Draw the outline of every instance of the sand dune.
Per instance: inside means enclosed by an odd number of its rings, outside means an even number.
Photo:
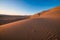
[[[37,17],[44,18],[60,18],[60,6],[57,6],[57,7],[49,9],[50,10],[46,10],[38,13],[31,16],[31,18],[39,18]]]
[[[0,35],[2,36],[0,36],[2,40],[6,40],[4,39],[9,40],[9,39],[12,40],[43,40],[41,39],[46,40],[52,40],[50,39],[55,40],[55,36],[57,40],[60,36],[59,37],[60,34],[57,32],[60,32],[59,30],[60,28],[60,21],[56,20],[49,19],[45,19],[41,18],[43,19],[38,18],[36,19],[30,19],[16,22],[8,24],[1,26],[0,27]],[[51,36],[52,36],[52,37],[51,38]]]
[[[45,18],[43,17],[48,18],[46,17],[53,18],[60,18],[60,6],[58,7],[57,7],[50,9],[46,12],[41,14],[40,18],[41,17],[42,17]]]
[[[16,21],[17,22],[9,23],[10,24],[2,25],[2,26],[0,26],[0,38],[1,40],[60,40],[60,19],[59,16],[56,16],[59,15],[59,12],[58,11],[56,15],[54,13],[49,13],[50,16],[52,16],[52,17],[47,16],[47,13],[44,14],[41,14],[42,15],[41,17],[33,18],[31,19],[22,20],[22,21]],[[55,16],[52,16],[52,14],[55,15]],[[49,12],[51,12],[49,11]],[[55,12],[56,12],[56,11]],[[58,17],[58,18],[57,18]]]
[[[1,25],[13,22],[20,20],[26,19],[30,17],[29,16],[25,16],[15,15],[0,15],[0,25]]]

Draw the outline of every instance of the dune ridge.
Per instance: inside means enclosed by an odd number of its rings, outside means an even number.
[[[39,18],[37,17],[42,18],[40,17],[45,18],[59,18],[60,16],[60,6],[58,6],[53,8],[52,8],[48,10],[43,11],[35,14],[30,17],[33,18]]]

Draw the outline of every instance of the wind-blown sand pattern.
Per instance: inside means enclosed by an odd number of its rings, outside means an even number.
[[[59,15],[60,11],[59,13],[60,10],[58,9],[59,11],[55,14],[54,12],[57,12],[56,11],[57,8],[59,8],[60,8],[60,7],[57,7],[55,9],[54,7],[53,10],[56,10],[54,11],[51,11],[54,13],[50,13],[51,9],[52,10],[51,8],[50,11],[47,12],[49,13],[45,13],[44,15],[44,13],[40,15],[40,16],[36,18],[32,18],[20,21],[18,21],[4,25],[0,26],[0,39],[3,40],[60,40],[60,13]],[[46,15],[49,14],[51,16]],[[34,17],[33,15],[32,17]]]

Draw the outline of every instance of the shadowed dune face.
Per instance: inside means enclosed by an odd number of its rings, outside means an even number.
[[[13,16],[9,15],[0,15],[0,25],[6,24],[12,22],[18,21],[19,20],[28,19],[30,17],[28,16],[24,16],[12,15]]]
[[[60,39],[60,33],[59,35],[60,30],[59,32],[60,26],[60,21],[59,20],[49,19],[43,18],[39,19],[41,18],[38,18],[34,19],[29,19],[21,21],[19,21],[12,23],[1,26],[0,27],[0,35],[2,36],[0,36],[2,40],[6,40],[4,39],[9,40],[9,39],[12,40],[56,40],[54,39],[60,40],[59,37]]]

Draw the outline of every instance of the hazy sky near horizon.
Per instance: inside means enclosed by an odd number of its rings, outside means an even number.
[[[15,15],[30,15],[35,13],[40,12],[44,10],[46,10],[52,8],[56,6],[60,6],[60,0],[0,0],[0,14]]]

